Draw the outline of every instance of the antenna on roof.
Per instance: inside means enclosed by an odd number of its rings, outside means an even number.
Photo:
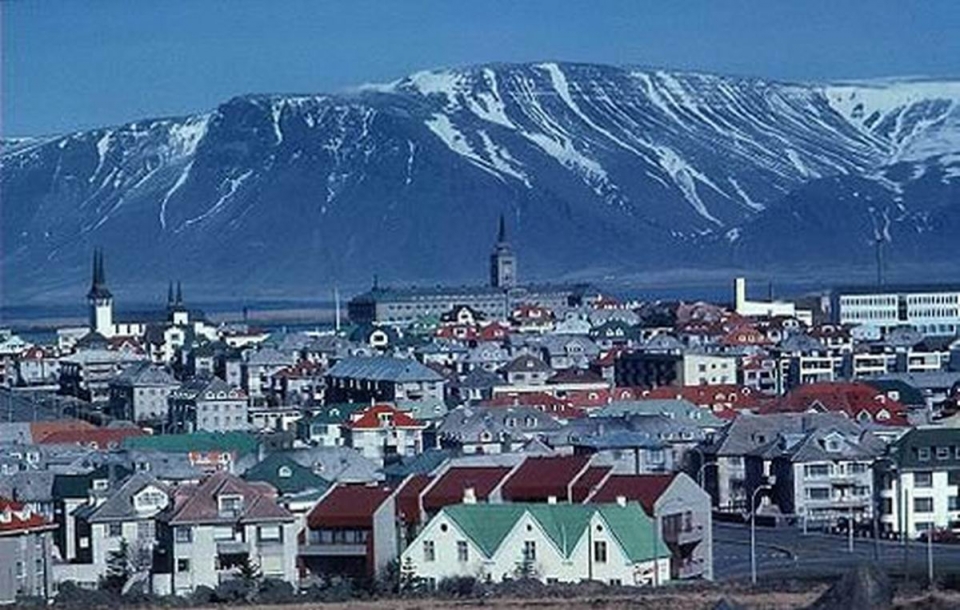
[[[877,286],[880,287],[884,285],[883,268],[883,250],[884,238],[878,231],[875,238],[876,275]]]

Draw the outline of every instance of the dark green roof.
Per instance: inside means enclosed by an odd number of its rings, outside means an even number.
[[[188,453],[193,452],[224,451],[236,453],[238,457],[251,453],[257,450],[259,443],[256,437],[246,432],[225,432],[221,433],[207,432],[198,432],[187,434],[157,435],[150,436],[128,437],[124,442],[124,448],[146,451],[155,451],[167,453]]]
[[[920,390],[904,381],[895,379],[869,379],[864,382],[885,394],[896,391],[899,395],[898,401],[907,406],[924,406],[926,402],[922,392]]]
[[[282,452],[278,452],[270,455],[244,473],[242,477],[248,481],[262,481],[270,484],[283,495],[297,494],[308,491],[315,490],[324,491],[329,488],[330,483],[313,472],[310,468],[304,467]]]
[[[912,428],[893,445],[893,456],[902,470],[927,470],[960,469],[960,428],[938,427]],[[937,448],[947,448],[947,454],[944,459],[937,458]],[[920,459],[920,449],[929,449],[929,459]]]
[[[312,424],[339,424],[347,422],[352,414],[371,406],[366,403],[333,403],[324,406],[321,410],[310,417],[307,423]]]
[[[90,472],[82,474],[56,474],[53,481],[52,494],[55,499],[74,498],[84,498],[89,496],[92,481],[100,479],[108,479],[110,475],[108,465],[102,465]],[[116,481],[121,481],[133,474],[132,470],[120,465],[115,465],[114,476]]]

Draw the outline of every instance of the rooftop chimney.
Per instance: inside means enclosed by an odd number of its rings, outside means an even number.
[[[627,504],[627,498],[624,496],[620,495],[616,497],[616,504],[619,506],[626,506]]]
[[[476,491],[474,487],[465,487],[463,491],[463,504],[476,504],[477,502]]]

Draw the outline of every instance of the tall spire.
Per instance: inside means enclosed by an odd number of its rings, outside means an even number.
[[[174,303],[174,296],[173,281],[171,280],[168,285],[168,289],[167,302],[168,309],[173,307]]]
[[[178,307],[183,305],[182,292],[181,283],[178,279],[176,289],[176,299],[175,303]]]
[[[502,212],[499,217],[498,233],[497,240],[498,243],[502,243],[506,242],[506,231],[505,218]]]
[[[112,295],[106,286],[103,256],[103,252],[101,248],[95,248],[93,256],[93,269],[91,286],[87,296],[90,299],[110,299]]]

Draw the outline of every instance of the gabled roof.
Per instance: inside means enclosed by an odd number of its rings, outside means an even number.
[[[547,384],[590,384],[605,383],[606,381],[600,374],[588,369],[570,368],[559,371],[547,380]]]
[[[171,397],[192,400],[232,400],[245,399],[246,395],[242,389],[232,386],[214,375],[213,377],[198,377],[183,383],[180,387],[172,391]]]
[[[393,493],[390,488],[380,485],[358,484],[337,484],[324,495],[308,515],[307,524],[310,529],[337,528],[353,528],[366,529],[372,527],[374,514]]]
[[[276,502],[275,491],[269,484],[249,483],[229,473],[220,471],[211,475],[198,485],[179,486],[175,495],[175,506],[169,516],[171,524],[220,523],[240,523],[270,521],[292,521],[295,517]],[[243,497],[242,507],[236,515],[226,515],[219,512],[218,499],[223,495],[238,495]]]
[[[541,359],[529,354],[524,354],[514,359],[504,366],[503,371],[507,373],[537,372],[544,373],[552,372],[553,369],[549,366]]]
[[[327,375],[336,378],[349,378],[396,382],[413,381],[419,381],[436,382],[443,381],[443,377],[434,371],[415,360],[402,359],[389,357],[352,357],[341,360],[328,370]]]
[[[511,474],[502,487],[502,494],[505,500],[517,502],[528,501],[545,501],[551,497],[561,500],[568,500],[570,486],[589,464],[590,456],[576,455],[572,456],[529,457]]]
[[[140,428],[130,427],[128,428],[98,428],[87,430],[62,430],[49,433],[36,442],[43,444],[76,444],[104,449],[115,446],[120,446],[128,439],[144,436],[144,432]]]
[[[123,386],[148,386],[157,387],[176,386],[180,384],[167,369],[150,362],[138,362],[127,367],[111,381],[111,384]]]
[[[588,466],[576,480],[571,489],[571,501],[575,503],[583,502],[612,471],[612,466]]]
[[[485,501],[489,495],[504,479],[510,472],[512,468],[505,466],[487,466],[479,467],[455,466],[450,468],[439,477],[430,487],[423,496],[423,505],[425,510],[434,511],[446,506],[462,502],[466,489],[473,489],[478,501]]]
[[[352,415],[351,421],[346,424],[350,429],[406,428],[424,428],[426,425],[416,420],[406,412],[402,411],[391,405],[381,404],[369,407],[361,413]]]
[[[56,525],[48,521],[40,514],[32,511],[22,503],[0,497],[0,536],[13,536],[35,531],[56,529]]]
[[[298,494],[307,491],[325,491],[330,487],[330,483],[325,479],[314,473],[310,468],[304,467],[282,452],[278,452],[268,455],[265,459],[246,471],[241,477],[248,481],[256,481],[268,483],[282,495]]]
[[[659,474],[619,475],[615,474],[608,477],[601,485],[586,501],[592,503],[615,503],[621,497],[629,501],[639,502],[648,515],[653,515],[655,503],[674,480],[676,474]]]
[[[137,513],[134,504],[134,497],[141,491],[150,486],[155,487],[169,496],[170,492],[168,488],[150,475],[143,473],[135,473],[124,482],[118,489],[108,497],[104,503],[96,507],[89,515],[88,521],[92,523],[118,521],[141,518],[152,518],[152,514],[141,515]]]
[[[423,491],[432,480],[430,476],[425,474],[415,474],[410,476],[401,484],[396,493],[395,500],[396,504],[395,508],[397,517],[403,522],[409,524],[419,523],[421,517],[419,500]]]
[[[524,515],[528,515],[537,523],[563,556],[569,558],[580,540],[585,534],[594,516],[599,516],[609,528],[612,535],[631,562],[645,561],[657,556],[665,556],[668,552],[665,545],[655,537],[648,517],[637,503],[628,503],[624,506],[617,505],[535,504],[462,504],[446,507],[443,512],[481,551],[488,558],[494,555],[508,535]]]

